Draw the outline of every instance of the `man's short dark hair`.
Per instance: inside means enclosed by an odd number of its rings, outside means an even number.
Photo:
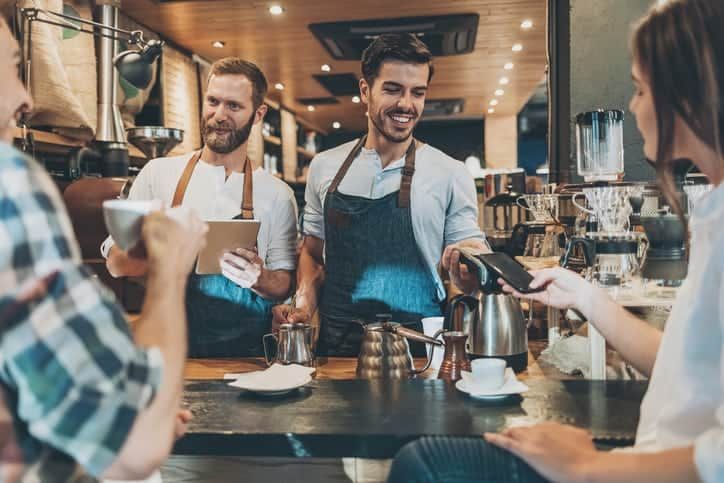
[[[378,37],[363,51],[361,67],[364,78],[370,86],[378,75],[383,62],[389,60],[395,60],[407,63],[422,64],[428,65],[429,69],[428,84],[432,78],[434,71],[431,52],[425,44],[413,34],[404,33],[400,34],[385,34]]]
[[[227,57],[218,60],[212,64],[209,75],[207,79],[207,86],[212,76],[219,75],[242,75],[248,78],[252,85],[252,99],[254,110],[258,109],[264,101],[268,88],[267,81],[262,71],[253,63],[237,57]]]

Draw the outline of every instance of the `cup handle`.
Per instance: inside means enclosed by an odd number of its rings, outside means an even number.
[[[584,194],[579,192],[573,195],[571,199],[572,202],[576,207],[584,212],[591,214],[595,214],[595,212],[583,206],[578,204],[576,201],[576,197]]]
[[[272,333],[263,335],[263,342],[264,356],[265,362],[267,366],[271,366],[275,361],[278,354],[278,340],[275,334]],[[268,355],[267,344],[267,338],[273,338],[277,346],[277,352],[274,358],[270,359]]]

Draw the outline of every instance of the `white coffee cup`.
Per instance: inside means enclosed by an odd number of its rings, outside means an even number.
[[[423,333],[432,338],[437,332],[443,328],[444,317],[438,316],[436,317],[427,317],[422,319]],[[430,366],[435,372],[439,371],[440,366],[442,362],[444,354],[444,347],[440,346],[435,348]],[[430,344],[425,344],[428,358],[429,358],[432,345]],[[436,339],[442,341],[442,334],[441,333]]]
[[[123,250],[128,250],[134,247],[139,241],[141,237],[141,230],[143,217],[151,211],[160,207],[160,203],[156,201],[138,200],[127,200],[115,199],[104,201],[102,205],[106,228],[117,246]]]
[[[506,360],[495,358],[480,358],[471,361],[472,377],[475,388],[481,390],[496,390],[503,386],[505,380]]]

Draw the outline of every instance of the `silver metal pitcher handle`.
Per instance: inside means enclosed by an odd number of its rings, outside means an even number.
[[[414,367],[414,358],[412,364],[413,367],[411,371],[411,375],[418,375],[423,373],[430,367],[434,354],[436,346],[442,346],[445,344],[437,340],[438,336],[445,332],[445,329],[441,329],[436,331],[432,338],[437,343],[431,344],[431,346],[429,355],[423,368],[419,370]]]
[[[270,366],[277,360],[279,351],[279,341],[276,335],[272,333],[263,335],[263,340],[264,358],[267,366]],[[266,340],[270,337],[274,339],[277,347],[277,352],[273,360],[268,357],[267,344]]]

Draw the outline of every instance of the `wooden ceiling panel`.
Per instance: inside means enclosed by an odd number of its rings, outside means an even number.
[[[310,23],[462,13],[477,13],[480,17],[474,51],[469,54],[435,58],[436,72],[430,87],[429,98],[465,98],[465,107],[462,113],[447,118],[481,118],[487,115],[488,103],[498,87],[506,90],[496,108],[496,115],[509,115],[518,113],[545,75],[546,20],[546,0],[399,0],[395,3],[388,0],[281,0],[275,2],[232,0],[190,0],[160,4],[155,0],[123,0],[122,9],[130,16],[186,49],[212,61],[228,55],[237,55],[257,63],[265,73],[272,87],[269,96],[294,110],[317,126],[329,130],[333,121],[339,121],[345,129],[362,129],[366,127],[363,105],[352,104],[350,97],[340,98],[340,104],[317,106],[315,112],[307,112],[306,107],[296,102],[296,98],[328,96],[327,92],[311,75],[320,73],[321,64],[330,64],[333,73],[351,72],[360,75],[359,61],[335,61],[307,28]],[[267,9],[273,2],[282,5],[286,12],[279,16],[272,16]],[[526,31],[519,27],[524,18],[532,20],[533,28]],[[211,45],[214,40],[223,40],[227,45],[220,50]],[[286,85],[283,92],[275,91],[272,86],[279,81]],[[513,43],[522,43],[522,52],[511,52]],[[514,62],[514,70],[505,71],[502,66],[507,62]],[[499,79],[505,75],[511,81],[508,85],[500,86]]]

